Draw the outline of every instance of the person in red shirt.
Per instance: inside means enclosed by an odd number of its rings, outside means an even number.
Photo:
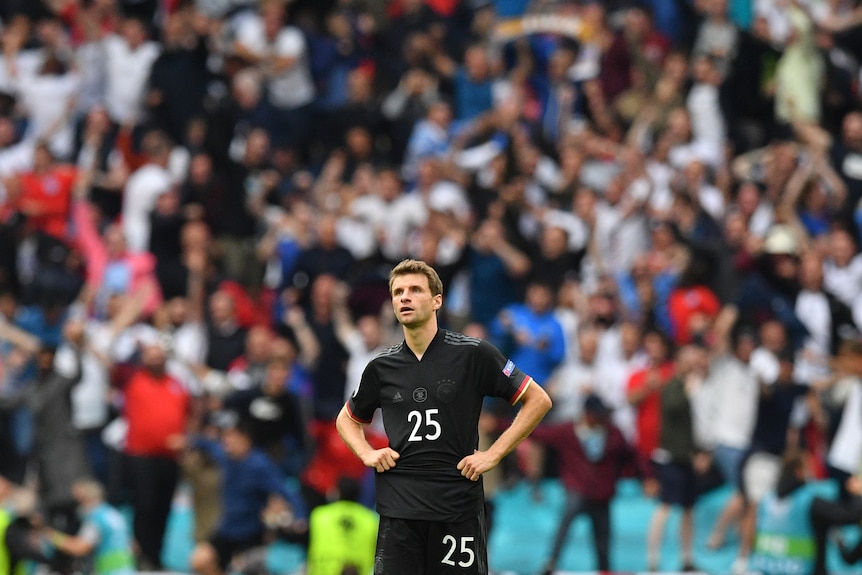
[[[636,434],[635,447],[639,472],[644,479],[644,491],[651,495],[657,491],[657,484],[651,459],[654,451],[658,446],[661,427],[661,416],[660,391],[672,378],[674,371],[670,341],[658,331],[650,331],[643,336],[644,347],[649,359],[649,366],[630,375],[627,385],[627,400],[636,409]]]
[[[721,302],[707,284],[713,272],[706,258],[692,256],[684,268],[677,284],[671,292],[668,299],[668,312],[672,327],[673,338],[676,345],[683,346],[693,342],[703,344],[708,331],[721,308]]]
[[[70,216],[72,194],[78,175],[77,170],[72,166],[58,164],[45,143],[38,143],[35,149],[33,169],[18,176],[20,194],[16,201],[17,210],[27,217],[28,227],[62,241],[66,239],[68,221]]]
[[[551,553],[544,567],[543,575],[550,575],[556,570],[557,562],[566,543],[572,522],[582,513],[590,518],[593,531],[593,542],[598,572],[611,572],[609,555],[611,534],[610,503],[616,492],[616,484],[632,455],[631,450],[619,429],[610,420],[611,411],[597,395],[589,394],[583,403],[583,416],[577,420],[538,426],[531,435],[533,439],[553,448],[558,455],[560,479],[566,490],[566,509],[557,531]]]
[[[190,397],[178,381],[166,373],[166,350],[158,343],[145,342],[141,354],[142,367],[131,377],[125,389],[125,417],[128,423],[125,451],[125,463],[131,485],[132,505],[134,513],[134,536],[140,547],[140,567],[144,570],[161,570],[160,558],[164,535],[175,489],[179,478],[179,467],[177,459],[187,427],[190,408]]]
[[[368,469],[353,454],[340,438],[334,421],[312,421],[309,427],[309,433],[317,446],[313,456],[302,473],[300,479],[303,497],[310,510],[327,502],[329,494],[336,488],[339,477],[348,477],[361,482]],[[388,446],[388,440],[385,436],[375,433],[370,429],[365,432],[372,448],[379,449]]]

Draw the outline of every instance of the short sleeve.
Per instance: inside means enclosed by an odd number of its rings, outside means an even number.
[[[347,409],[351,418],[360,423],[371,423],[375,411],[380,405],[380,385],[374,361],[368,364],[363,372],[359,385],[347,402]]]
[[[507,359],[497,348],[482,340],[477,348],[477,368],[480,385],[484,394],[504,399],[513,405],[517,403],[533,380],[530,376],[520,370],[511,359]]]
[[[248,49],[256,54],[261,55],[265,48],[261,39],[263,35],[262,25],[258,19],[247,18],[242,20],[236,32],[236,41]]]
[[[78,531],[77,536],[88,543],[90,545],[94,547],[100,542],[101,534],[98,525],[92,521],[86,521]]]

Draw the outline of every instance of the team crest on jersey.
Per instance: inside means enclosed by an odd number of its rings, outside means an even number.
[[[455,382],[450,379],[444,379],[437,382],[436,395],[438,400],[443,403],[450,403],[455,400],[456,392],[456,387]]]
[[[424,388],[420,387],[413,391],[413,398],[415,402],[419,403],[423,403],[427,400],[428,396],[428,391]]]
[[[507,377],[511,375],[515,369],[515,365],[513,361],[512,360],[508,360],[504,367],[502,371]]]

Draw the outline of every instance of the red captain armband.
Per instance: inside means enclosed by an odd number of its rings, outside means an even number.
[[[514,406],[523,396],[529,386],[534,380],[529,376],[525,375],[518,388],[517,392],[515,393],[509,403]]]

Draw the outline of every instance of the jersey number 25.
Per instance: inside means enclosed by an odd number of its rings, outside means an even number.
[[[435,408],[433,409],[428,409],[423,412],[416,410],[408,412],[408,421],[413,424],[413,428],[408,440],[410,442],[416,442],[424,440],[435,440],[439,438],[442,430],[440,424],[435,418],[439,410]],[[420,433],[425,432],[424,436]]]

